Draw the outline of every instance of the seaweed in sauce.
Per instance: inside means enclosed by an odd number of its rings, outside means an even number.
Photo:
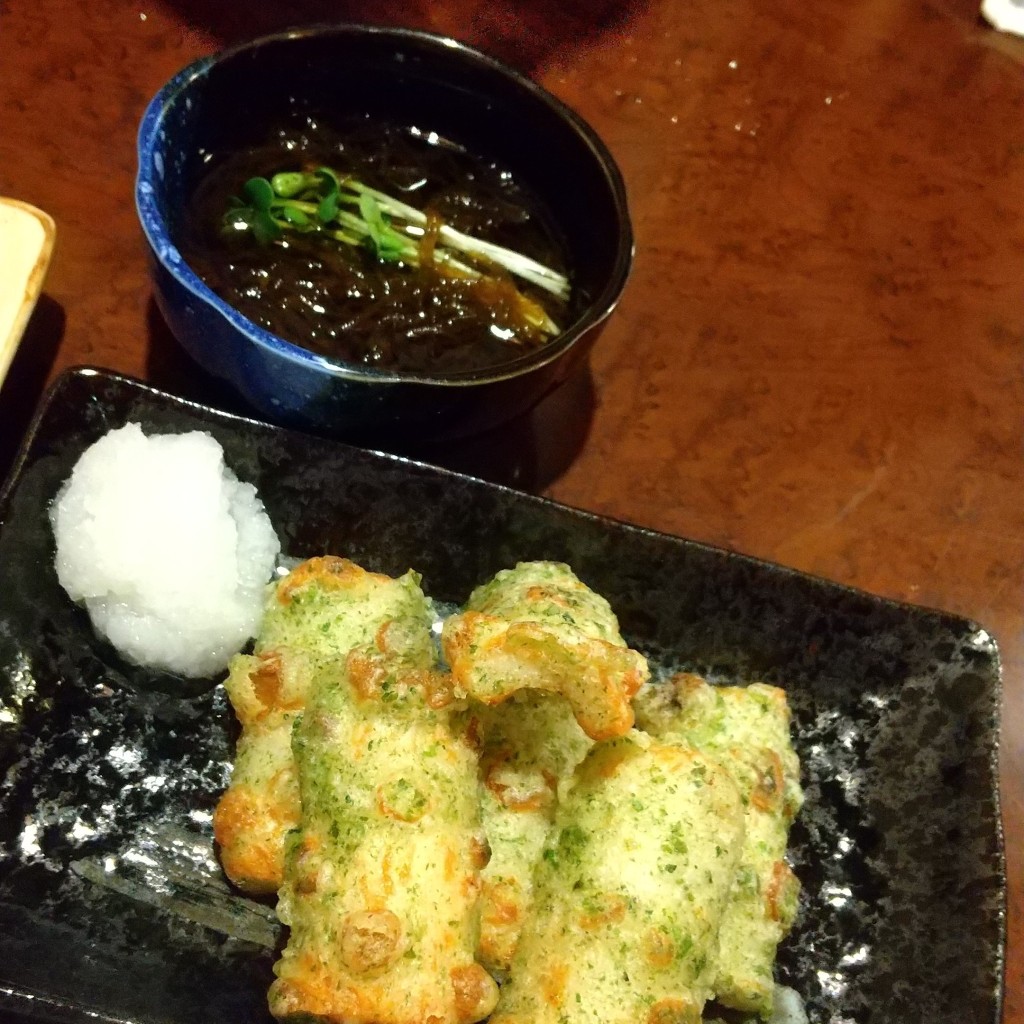
[[[368,250],[335,244],[319,235],[292,234],[271,244],[258,244],[250,232],[223,232],[221,218],[246,179],[298,168],[326,165],[348,173],[370,186],[436,215],[444,224],[515,251],[566,273],[564,249],[541,202],[499,164],[474,158],[461,147],[430,132],[388,125],[366,118],[337,131],[310,120],[300,130],[280,129],[266,145],[213,158],[211,171],[196,190],[186,215],[181,251],[206,284],[250,320],[279,336],[320,354],[369,367],[443,375],[499,365],[537,346],[514,337],[518,325],[501,290],[512,285],[500,275],[480,286],[433,272],[382,261]],[[540,303],[554,322],[567,327],[573,306],[518,280],[514,286],[529,299]]]

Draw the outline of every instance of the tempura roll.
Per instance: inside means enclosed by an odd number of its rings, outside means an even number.
[[[476,701],[496,705],[523,688],[561,693],[569,702],[583,730],[594,739],[609,739],[625,734],[634,723],[630,700],[650,673],[644,656],[628,648],[620,635],[617,620],[607,601],[580,581],[566,564],[542,561],[520,563],[513,569],[504,570],[473,592],[464,611],[445,621],[441,644],[457,685]]]
[[[230,675],[226,685],[242,727],[237,743],[229,788],[220,797],[212,819],[222,867],[233,884],[251,894],[275,893],[283,873],[284,835],[299,822],[299,797],[291,749],[292,723],[302,710],[310,672],[304,659],[281,652],[259,656],[235,656],[230,667]]]
[[[697,1024],[712,990],[720,924],[735,871],[743,829],[742,803],[734,781],[717,762],[684,743],[663,743],[633,731],[624,738],[595,747],[578,770],[576,783],[556,814],[556,823],[536,870],[534,907],[521,935],[510,976],[491,1024]]]
[[[745,835],[737,873],[721,928],[721,953],[714,982],[715,998],[721,1005],[766,1017],[771,1016],[774,990],[773,971],[777,947],[791,927],[797,908],[799,884],[785,859],[789,828],[803,801],[799,778],[799,763],[790,739],[790,714],[784,690],[758,683],[743,687],[716,687],[693,675],[679,675],[666,684],[647,686],[637,697],[637,717],[642,727],[658,737],[686,740],[727,767],[739,787],[745,806]]]
[[[479,822],[476,755],[464,732],[453,720],[452,680],[431,668],[431,637],[389,628],[379,631],[374,643],[352,651],[335,681],[322,676],[297,727],[294,742],[303,809],[301,827],[291,835],[277,913],[291,931],[270,992],[270,1010],[278,1019],[356,1024],[465,1024],[485,1018],[496,1004],[497,986],[475,957],[480,869],[485,853]]]
[[[230,785],[221,798],[214,813],[214,829],[224,872],[237,887],[254,894],[276,892],[283,874],[285,836],[299,821],[299,793],[291,744],[293,724],[302,714],[312,679],[342,662],[353,647],[370,641],[387,622],[407,616],[429,624],[433,614],[412,571],[397,579],[367,571],[345,558],[325,557],[307,560],[270,588],[254,655],[236,655],[231,664],[225,686],[241,727]]]
[[[557,804],[564,795],[577,767],[593,744],[576,721],[567,702],[558,695],[530,692],[517,694],[503,704],[477,712],[482,737],[481,764],[481,818],[492,856],[482,873],[480,959],[491,972],[507,973],[524,920],[532,902],[533,872],[551,828]]]

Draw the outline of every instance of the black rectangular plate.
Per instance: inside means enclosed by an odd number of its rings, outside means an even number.
[[[210,813],[227,777],[233,735],[230,711],[216,682],[189,683],[129,666],[94,636],[85,613],[71,604],[55,580],[47,508],[81,452],[107,430],[135,420],[149,433],[205,429],[220,441],[237,476],[257,486],[289,556],[341,553],[374,570],[394,574],[416,567],[433,598],[456,603],[497,570],[525,559],[561,559],[610,600],[629,642],[650,656],[658,674],[689,668],[719,681],[767,681],[788,689],[808,800],[792,836],[793,860],[804,890],[797,926],[779,954],[779,978],[803,995],[812,1021],[956,1024],[999,1021],[1005,936],[1005,881],[996,771],[1001,682],[996,644],[981,626],[947,614],[892,602],[738,555],[601,518],[470,478],[274,428],[195,405],[102,371],[66,372],[48,394],[0,500],[0,1008],[6,1016],[61,1022],[265,1021],[275,933],[270,910],[230,896],[212,860]],[[201,580],[203,566],[181,566]]]

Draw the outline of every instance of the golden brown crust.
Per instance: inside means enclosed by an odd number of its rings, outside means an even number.
[[[562,694],[570,703],[581,727],[594,740],[608,740],[625,734],[633,726],[632,698],[650,673],[644,658],[632,650],[602,639],[581,637],[570,640],[556,637],[546,625],[528,621],[507,623],[499,617],[469,610],[446,624],[443,639],[445,655],[457,686],[476,701],[491,705],[502,703],[521,689],[535,689]]]
[[[484,963],[508,966],[513,957],[525,914],[525,903],[522,887],[516,879],[502,879],[495,881],[483,881],[481,895],[481,931],[478,947],[479,956]]]
[[[356,974],[385,969],[402,953],[402,923],[396,914],[386,909],[378,910],[366,910],[350,914],[345,921],[342,928],[340,951],[341,961],[348,970]]]
[[[223,866],[231,881],[246,892],[273,892],[281,883],[286,834],[297,825],[300,812],[297,776],[291,742],[293,727],[303,713],[313,681],[338,677],[351,648],[377,638],[383,645],[399,645],[408,632],[407,619],[429,621],[430,610],[413,572],[396,579],[367,571],[345,558],[325,557],[306,560],[268,591],[268,599],[254,655],[237,655],[224,685],[242,727],[228,793],[217,813],[217,837]]]
[[[356,584],[370,580],[387,582],[389,578],[381,574],[371,573],[348,559],[335,556],[324,556],[307,559],[290,572],[276,587],[276,599],[282,604],[289,604],[293,599],[296,592],[311,584],[326,588],[351,589]]]
[[[685,997],[664,999],[659,1001],[652,1006],[647,1016],[647,1024],[701,1024],[701,1008],[691,999]]]
[[[455,1008],[458,1021],[462,1024],[471,1024],[488,1016],[496,1005],[498,997],[498,988],[492,977],[478,963],[474,963],[454,968],[451,972],[451,980],[455,998]]]
[[[232,786],[220,798],[213,815],[214,837],[220,848],[220,859],[226,874],[238,887],[251,894],[264,895],[276,892],[283,876],[284,850],[277,837],[298,825],[297,806],[295,800],[279,795],[283,790],[290,794],[294,783],[262,789],[241,784]]]

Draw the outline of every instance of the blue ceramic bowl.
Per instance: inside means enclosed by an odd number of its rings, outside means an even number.
[[[632,260],[632,235],[623,181],[608,150],[587,124],[538,85],[495,60],[456,41],[417,31],[343,24],[304,28],[252,41],[192,64],[173,78],[148,104],[139,133],[136,205],[152,256],[156,301],[177,339],[204,369],[233,386],[260,415],[274,422],[358,441],[427,440],[464,435],[486,429],[528,409],[567,378],[585,356],[624,288]],[[444,376],[382,371],[317,355],[261,329],[216,295],[185,262],[177,246],[185,206],[204,170],[204,153],[262,143],[270,129],[297,108],[318,117],[358,114],[428,127],[480,154],[503,162],[551,208],[567,245],[574,289],[589,298],[563,334],[543,347],[495,368]]]

